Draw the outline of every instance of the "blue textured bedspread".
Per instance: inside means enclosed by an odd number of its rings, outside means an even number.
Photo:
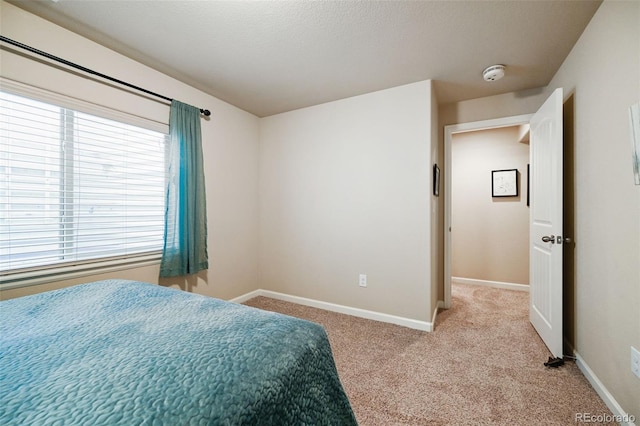
[[[356,422],[338,377],[326,333],[319,325],[299,319],[155,285],[131,281],[107,280],[0,302],[0,424],[5,425],[76,425],[352,425]]]

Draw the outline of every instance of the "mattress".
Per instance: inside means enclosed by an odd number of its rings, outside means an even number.
[[[0,425],[49,424],[82,425],[355,425],[356,421],[340,382],[325,330],[317,324],[283,315],[147,283],[121,280],[106,280],[0,302]]]

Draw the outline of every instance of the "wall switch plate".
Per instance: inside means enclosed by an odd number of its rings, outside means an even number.
[[[640,351],[638,351],[635,347],[631,346],[631,368],[633,373],[639,378],[640,378]]]
[[[366,287],[367,285],[367,278],[366,274],[360,274],[359,277],[359,286],[362,287]]]

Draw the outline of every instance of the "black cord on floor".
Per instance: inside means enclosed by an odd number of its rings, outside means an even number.
[[[543,364],[547,367],[554,368],[558,368],[563,365],[564,365],[564,359],[560,358],[555,358],[549,357],[548,361]]]

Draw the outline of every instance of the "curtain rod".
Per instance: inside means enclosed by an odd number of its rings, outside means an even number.
[[[55,61],[59,62],[65,65],[78,69],[82,71],[102,78],[125,86],[139,91],[165,100],[171,102],[173,99],[140,87],[101,73],[53,55],[16,41],[7,37],[0,35],[0,41],[5,42]],[[210,116],[211,112],[206,109],[199,109],[204,116]]]

